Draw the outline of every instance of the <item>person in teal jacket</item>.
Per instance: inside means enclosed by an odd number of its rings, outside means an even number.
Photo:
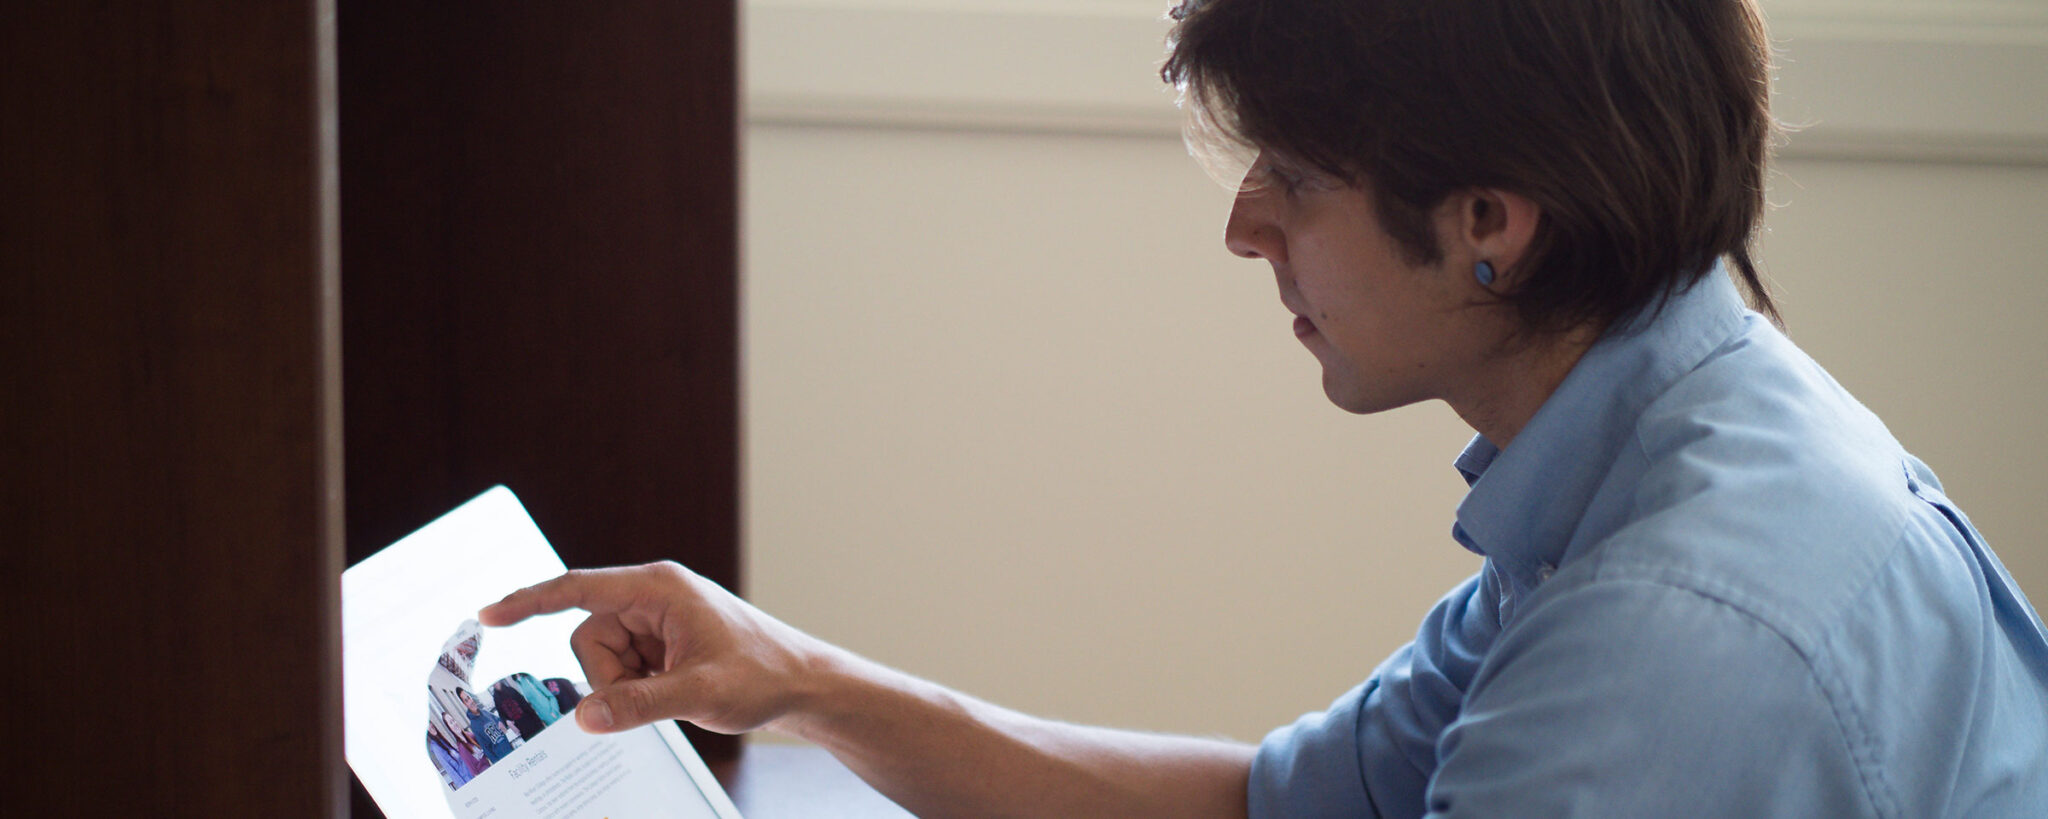
[[[554,695],[536,678],[528,673],[521,672],[512,675],[511,680],[535,712],[545,724],[551,725],[563,715],[557,707]]]

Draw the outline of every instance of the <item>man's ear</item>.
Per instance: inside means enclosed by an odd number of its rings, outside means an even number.
[[[1475,259],[1489,262],[1506,278],[1516,273],[1532,241],[1541,216],[1541,208],[1528,197],[1502,189],[1476,188],[1453,195],[1457,205],[1456,238],[1465,245]]]

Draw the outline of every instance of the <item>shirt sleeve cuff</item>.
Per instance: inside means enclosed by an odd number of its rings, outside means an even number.
[[[1248,811],[1251,819],[1311,819],[1379,816],[1366,791],[1360,757],[1358,729],[1362,706],[1377,681],[1367,681],[1338,698],[1326,711],[1306,714],[1292,724],[1275,729],[1262,742],[1253,763],[1248,785]]]

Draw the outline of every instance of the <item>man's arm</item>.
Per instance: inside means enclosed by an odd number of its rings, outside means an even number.
[[[576,709],[580,726],[595,732],[622,730],[666,718],[684,719],[714,731],[733,733],[766,728],[801,737],[828,749],[877,789],[920,816],[1027,817],[1239,817],[1246,813],[1245,791],[1254,749],[1235,743],[1070,725],[1018,714],[866,660],[783,624],[678,564],[661,563],[629,568],[576,571],[514,593],[479,613],[484,625],[505,626],[534,615],[580,607],[592,613],[571,640],[594,690]]]

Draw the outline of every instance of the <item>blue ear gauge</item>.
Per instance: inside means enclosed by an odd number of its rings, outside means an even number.
[[[1496,271],[1489,261],[1479,261],[1475,269],[1475,277],[1481,286],[1490,286],[1494,283],[1496,276]]]

